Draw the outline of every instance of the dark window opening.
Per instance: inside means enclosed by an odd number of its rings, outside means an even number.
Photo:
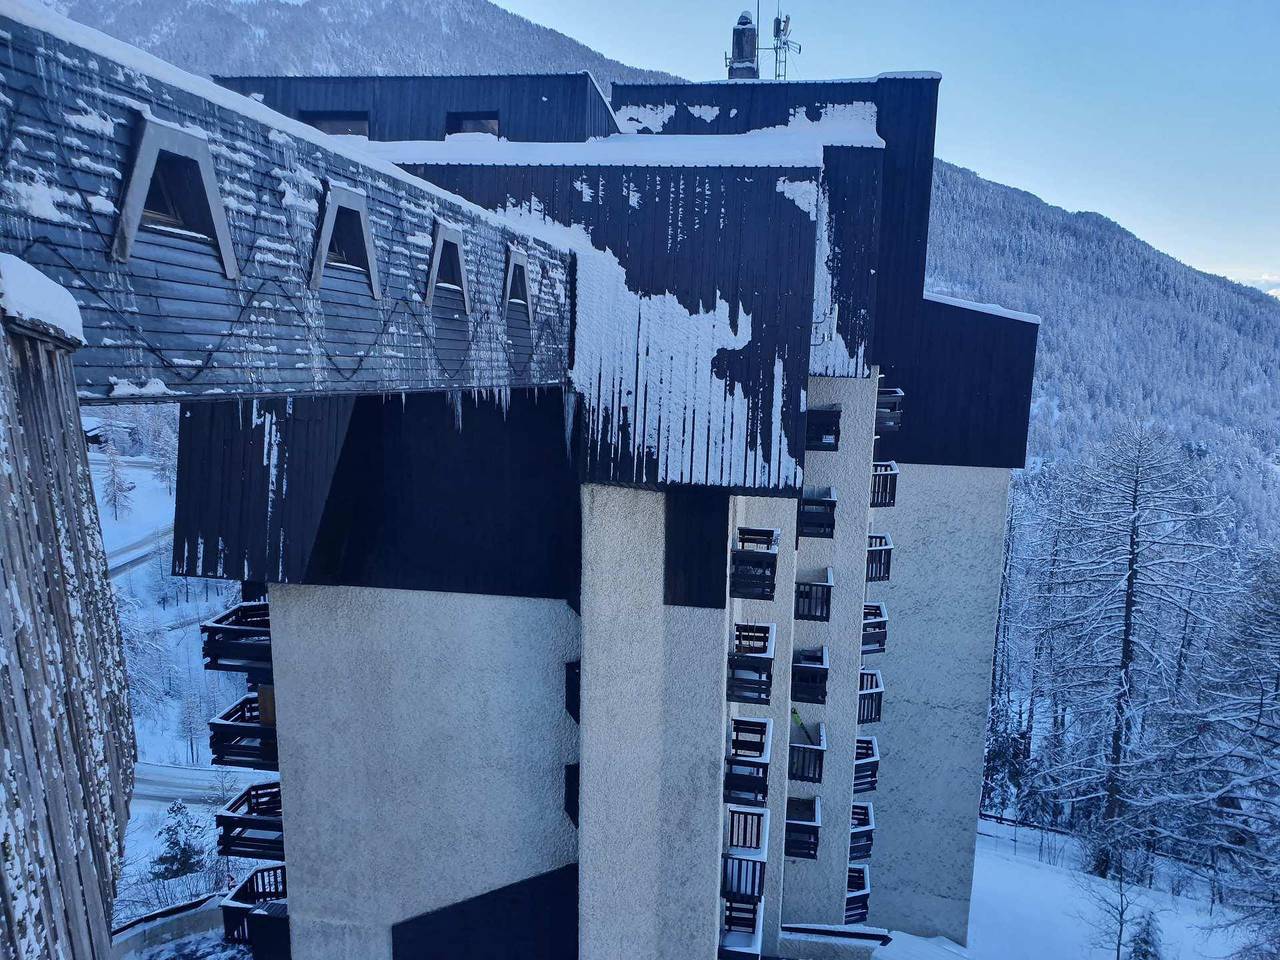
[[[437,289],[441,286],[460,291],[463,289],[463,285],[460,252],[456,243],[444,239],[435,283]]]
[[[513,270],[508,302],[527,305],[528,299],[525,269],[522,265],[516,265]]]
[[[327,253],[327,264],[339,266],[368,273],[369,264],[362,223],[358,211],[341,206],[336,213]]]
[[[214,227],[197,160],[161,150],[158,155],[145,200],[141,223],[147,227],[186,232],[208,239],[213,235]]]
[[[434,328],[433,346],[444,375],[450,379],[460,378],[471,349],[471,328],[466,280],[461,256],[460,235],[455,231],[443,228],[437,231],[437,249],[429,293],[429,306]]]
[[[365,111],[299,111],[299,119],[325,133],[339,135],[369,136],[369,113]]]
[[[484,133],[499,137],[500,133],[499,115],[497,111],[480,111],[478,112],[448,112],[446,116],[446,135],[450,135],[462,133]]]

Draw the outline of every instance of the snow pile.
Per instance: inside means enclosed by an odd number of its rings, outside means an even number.
[[[13,254],[0,253],[0,306],[8,316],[42,323],[58,329],[67,337],[79,343],[84,343],[83,327],[78,305],[70,292]]]
[[[1041,321],[1040,317],[1033,314],[1015,311],[995,304],[974,302],[930,292],[925,292],[924,299],[934,302],[989,314],[1000,317],[1018,320],[1038,325]]]

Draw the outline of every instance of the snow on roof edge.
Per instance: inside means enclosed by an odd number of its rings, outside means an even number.
[[[59,330],[67,337],[81,344],[85,343],[82,320],[78,305],[70,291],[15,255],[0,252],[0,306],[7,315],[24,320],[37,322]]]
[[[612,86],[625,88],[664,87],[672,88],[723,85],[773,84],[780,85],[807,85],[872,83],[883,79],[888,80],[895,79],[942,80],[942,73],[934,71],[892,71],[861,77],[798,79],[778,80],[763,78],[729,78],[703,81],[669,82],[647,81],[627,83],[616,83]]]
[[[352,147],[349,141],[326,134],[309,125],[280,113],[259,102],[221,86],[212,80],[195,75],[138,48],[41,6],[33,6],[33,0],[9,0],[0,11],[0,16],[48,34],[163,83],[176,87],[210,102],[320,147],[422,191],[456,204],[479,218],[515,230],[509,220],[409,173],[394,164]]]
[[[1039,325],[1042,317],[1034,314],[1016,311],[993,304],[975,302],[926,291],[924,296],[926,300],[1006,318]]]

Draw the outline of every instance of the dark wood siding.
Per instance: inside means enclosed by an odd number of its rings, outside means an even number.
[[[876,331],[909,321],[918,308],[924,284],[933,156],[939,80],[934,76],[888,76],[858,81],[835,81],[685,84],[613,84],[612,103],[621,121],[635,109],[669,106],[675,111],[662,127],[662,134],[733,134],[787,124],[798,109],[816,121],[825,105],[871,102],[877,107],[877,130],[885,142],[880,206],[875,321]],[[878,363],[882,347],[878,333],[872,333],[868,353],[869,362]],[[703,106],[720,107],[711,121],[688,108]]]
[[[685,489],[667,491],[665,502],[664,602],[669,605],[724,609],[727,593],[729,494],[718,490]]]
[[[216,82],[243,94],[260,96],[268,106],[296,120],[313,113],[367,113],[370,140],[389,141],[445,139],[448,113],[498,113],[501,137],[512,141],[577,142],[618,132],[609,104],[588,72],[571,74],[416,77],[218,77]]]
[[[70,44],[7,17],[0,17],[5,99],[0,100],[0,250],[16,254],[74,292],[82,308],[88,345],[74,357],[81,400],[216,396],[223,393],[267,395],[561,384],[565,380],[569,329],[569,255],[388,166],[370,166],[318,145],[313,134],[244,100],[249,116],[231,106],[241,98],[193,77],[186,90],[113,63],[104,55]],[[229,224],[239,277],[227,279],[211,246],[197,239],[142,229],[125,264],[110,258],[123,193],[144,125],[144,110],[158,121],[187,126],[208,142]],[[384,297],[377,301],[362,276],[326,277],[319,292],[308,288],[325,180],[365,190]],[[423,301],[437,220],[460,228],[473,302],[471,357],[464,376],[450,376],[434,349],[434,326]],[[531,289],[537,297],[538,349],[517,377],[508,359],[502,295],[509,243],[528,251]]]
[[[580,562],[580,512],[577,477],[566,443],[565,406],[560,389],[512,391],[509,395],[451,397],[439,394],[225,401],[183,405],[174,540],[175,574],[277,582],[349,585],[555,598],[577,603]]]
[[[895,327],[885,338],[881,361],[886,383],[903,388],[905,394],[901,430],[882,434],[876,457],[906,463],[996,467],[1023,467],[1025,458],[1035,356],[1039,326],[1031,322],[925,299],[913,322]]]
[[[804,446],[804,417],[799,405],[808,374],[817,227],[813,218],[783,191],[783,180],[816,186],[817,170],[796,168],[541,167],[434,165],[409,169],[487,208],[536,213],[554,223],[584,227],[593,247],[618,261],[631,299],[601,304],[591,293],[576,320],[573,383],[585,399],[585,472],[587,480],[658,486],[673,484],[711,485],[759,493],[792,492],[799,486]],[[576,275],[579,294],[612,268],[580,256]],[[620,303],[631,315],[620,316],[608,308]]]

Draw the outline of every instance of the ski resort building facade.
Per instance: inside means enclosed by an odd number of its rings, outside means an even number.
[[[815,83],[757,81],[614,87],[610,102],[589,76],[198,79],[47,12],[21,8],[0,22],[7,50],[0,163],[0,246],[72,294],[85,327],[70,375],[81,404],[174,400],[181,404],[173,572],[241,582],[244,601],[203,627],[205,667],[244,676],[246,694],[209,723],[213,762],[262,772],[217,818],[219,852],[247,865],[223,904],[224,933],[262,958],[864,957],[898,931],[965,941],[1009,470],[1023,465],[1037,331],[1034,318],[924,293],[937,76],[920,73]]]

